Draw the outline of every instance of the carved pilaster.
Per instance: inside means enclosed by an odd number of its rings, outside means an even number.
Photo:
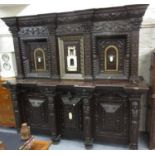
[[[139,123],[140,107],[140,95],[131,95],[129,99],[130,105],[130,112],[131,110],[130,117],[130,131],[129,129],[130,133],[130,149],[138,149],[138,143],[139,127]]]
[[[130,37],[131,41],[131,72],[130,79],[135,80],[133,79],[137,80],[138,74],[138,59],[139,45],[139,31],[137,30],[136,30],[131,33],[131,39]]]
[[[17,69],[17,78],[19,78],[19,79],[24,77],[23,68],[23,66],[21,54],[20,50],[21,52],[20,45],[20,40],[18,36],[18,28],[14,26],[15,27],[10,27],[10,32],[11,32],[13,36],[14,48],[16,57]]]
[[[83,105],[84,119],[84,130],[85,142],[85,146],[87,149],[91,148],[93,144],[92,131],[91,117],[91,113],[90,100],[89,98],[84,98],[83,101]]]
[[[58,63],[58,53],[56,48],[57,46],[56,36],[52,34],[53,35],[49,36],[49,40],[48,45],[50,50],[49,51],[51,55],[51,62],[50,60],[51,64],[51,71],[50,69],[51,74],[51,78],[54,79],[60,79],[59,69],[58,66],[59,68]]]
[[[91,43],[91,34],[85,34],[84,37],[84,52],[85,50],[84,54],[85,53],[84,57],[85,69],[84,68],[85,72],[85,79],[87,80],[91,80],[92,78],[92,62],[91,64],[92,60]]]

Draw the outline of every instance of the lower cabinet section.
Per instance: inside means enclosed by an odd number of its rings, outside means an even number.
[[[38,133],[49,134],[54,142],[58,142],[61,138],[74,139],[80,139],[84,141],[86,148],[92,147],[93,141],[97,142],[120,143],[129,144],[130,149],[138,149],[138,139],[139,117],[139,105],[140,97],[141,93],[126,89],[122,87],[93,87],[87,87],[69,86],[65,85],[61,86],[42,86],[23,84],[12,86],[11,88],[14,104],[15,113],[16,119],[17,129],[20,130],[21,123],[26,122],[31,126],[31,131],[34,133]]]

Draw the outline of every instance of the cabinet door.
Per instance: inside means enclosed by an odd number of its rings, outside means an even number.
[[[25,108],[26,118],[29,125],[30,123],[31,128],[40,129],[38,130],[43,129],[47,129],[49,128],[48,121],[49,123],[48,118],[48,102],[45,98],[33,97],[28,97],[26,102],[25,103]],[[39,97],[39,94],[38,95]]]
[[[64,106],[64,127],[65,129],[70,128],[78,131],[79,129],[80,131],[80,125],[81,127],[80,123],[82,122],[80,122],[81,120],[79,116],[80,112],[80,108],[77,104],[76,106],[70,105],[66,105],[68,106]]]
[[[128,140],[128,119],[129,115],[128,108],[128,103],[120,100],[114,99],[110,99],[110,98],[106,100],[102,100],[102,99],[97,102],[96,103],[95,107],[96,105],[95,111],[96,109],[95,118],[95,123],[96,125],[95,130],[95,134],[96,140],[103,141],[107,139],[109,140],[107,141],[115,141],[119,140],[123,142],[127,142]]]
[[[63,127],[62,125],[63,136],[69,138],[80,137],[82,134],[82,106],[81,101],[80,103],[81,98],[75,97],[69,98],[67,95],[65,96],[60,97],[62,98],[63,108]]]

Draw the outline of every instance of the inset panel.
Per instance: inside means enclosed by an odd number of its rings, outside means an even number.
[[[61,78],[64,79],[83,79],[84,71],[84,56],[83,37],[79,36],[63,36],[65,37],[60,37],[58,38],[59,48],[59,54],[60,70]]]
[[[127,36],[123,35],[121,36],[106,36],[104,37],[100,36],[96,37],[97,48],[96,55],[96,60],[93,60],[96,62],[94,67],[95,69],[94,71],[96,75],[96,79],[128,79],[129,73],[129,52],[127,49]]]
[[[118,63],[119,57],[119,53],[118,48],[114,45],[110,45],[105,49],[104,53],[105,69],[103,70],[108,71],[118,71],[118,65],[119,61]]]
[[[36,48],[34,51],[34,55],[35,69],[37,71],[46,71],[46,67],[45,54],[44,50],[41,48]]]
[[[22,42],[23,48],[24,46],[22,55],[24,60],[23,60],[25,76],[28,77],[50,77],[49,68],[49,62],[48,49],[47,40],[45,39],[40,39],[36,40],[25,40]]]

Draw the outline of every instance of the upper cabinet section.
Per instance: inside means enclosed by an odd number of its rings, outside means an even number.
[[[139,5],[131,5],[119,7],[93,9],[70,12],[56,13],[46,14],[31,16],[16,17],[2,18],[9,27],[13,35],[16,55],[18,75],[17,78],[38,78],[61,79],[95,80],[136,80],[138,76],[138,55],[139,31],[143,16],[148,5],[146,4]]]

